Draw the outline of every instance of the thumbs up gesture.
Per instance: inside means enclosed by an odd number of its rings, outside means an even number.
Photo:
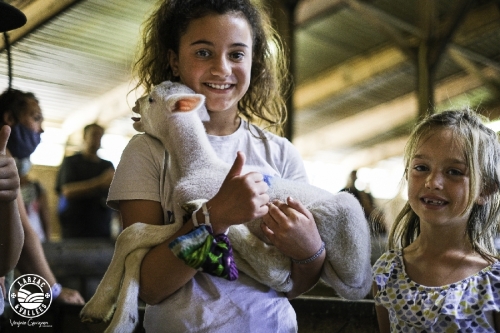
[[[268,211],[268,207],[269,197],[267,193],[268,187],[267,183],[263,179],[263,174],[256,172],[242,173],[246,158],[242,152],[238,152],[237,156],[217,194],[206,204],[209,208],[214,232],[216,234],[224,231],[231,225],[244,223],[265,215]]]
[[[11,129],[9,126],[5,125],[0,129],[0,202],[9,202],[14,200],[17,198],[18,190],[20,186],[20,182],[16,164],[13,158],[8,156],[6,152],[7,146],[7,142],[10,135]]]

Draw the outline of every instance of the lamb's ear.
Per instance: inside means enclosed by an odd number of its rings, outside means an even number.
[[[174,109],[175,111],[186,112],[192,111],[199,107],[203,104],[204,100],[203,96],[201,95],[194,94],[190,94],[188,95],[181,95],[176,98],[177,99],[175,103]]]
[[[208,113],[204,105],[205,99],[204,95],[198,94],[191,94],[187,95],[183,95],[176,100],[174,108],[176,111],[185,112],[196,110],[199,116],[202,121],[206,121],[210,120]]]

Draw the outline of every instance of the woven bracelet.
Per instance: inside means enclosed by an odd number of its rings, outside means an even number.
[[[232,281],[238,279],[238,272],[233,255],[232,247],[228,238],[225,234],[213,235],[211,227],[205,224],[203,224],[188,233],[175,239],[169,243],[169,247],[175,256],[184,261],[185,264],[200,271]]]
[[[322,240],[322,244],[320,248],[314,255],[307,259],[303,260],[296,260],[292,258],[291,260],[295,263],[298,264],[307,264],[314,261],[315,260],[320,256],[325,249],[325,244]]]

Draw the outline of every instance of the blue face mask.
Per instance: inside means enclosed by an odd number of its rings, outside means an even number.
[[[13,156],[19,159],[27,158],[33,153],[39,144],[41,140],[41,133],[36,132],[19,123],[12,127],[11,133],[9,139],[7,143],[7,147]]]

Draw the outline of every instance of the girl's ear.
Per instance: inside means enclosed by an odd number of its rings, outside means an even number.
[[[3,123],[12,127],[16,122],[14,117],[11,111],[6,111],[5,113],[4,111],[2,122],[3,120]]]
[[[179,76],[178,63],[178,57],[176,53],[173,50],[169,49],[168,52],[168,58],[171,69],[174,76]]]

